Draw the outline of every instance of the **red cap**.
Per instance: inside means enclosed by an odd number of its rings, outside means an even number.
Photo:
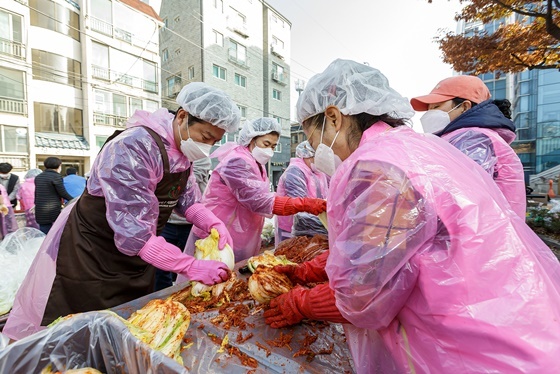
[[[439,82],[433,90],[427,95],[417,97],[410,100],[412,107],[417,111],[428,111],[428,104],[434,104],[444,102],[456,98],[462,98],[478,104],[486,100],[490,99],[491,95],[487,87],[481,79],[474,76],[464,75],[460,75],[444,79]]]

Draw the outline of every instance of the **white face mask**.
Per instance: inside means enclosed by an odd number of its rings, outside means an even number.
[[[462,103],[456,106],[447,112],[438,109],[428,110],[425,114],[421,116],[420,121],[422,125],[424,132],[434,134],[441,132],[451,121],[449,113],[459,107]]]
[[[181,132],[179,127],[179,134],[181,141],[180,149],[185,156],[192,162],[209,157],[212,146],[208,144],[197,142],[191,139],[190,134],[188,123],[188,117],[187,120],[187,130],[189,138],[187,140],[183,140],[181,136]]]
[[[256,144],[251,153],[256,160],[258,162],[262,165],[265,165],[272,158],[274,153],[273,149],[269,148],[262,148],[258,147]]]
[[[340,158],[336,155],[332,149],[332,147],[339,133],[339,131],[336,133],[330,147],[328,147],[322,142],[326,117],[324,119],[321,134],[321,142],[315,151],[314,159],[314,163],[317,169],[323,172],[329,176],[333,175],[336,169],[342,162]]]

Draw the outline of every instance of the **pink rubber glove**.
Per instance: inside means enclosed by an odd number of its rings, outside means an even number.
[[[138,254],[138,256],[148,263],[164,271],[171,271],[182,275],[188,279],[193,281],[197,281],[208,285],[212,285],[229,279],[230,272],[226,264],[220,261],[206,260],[197,260],[193,257],[185,254],[177,247],[165,241],[164,237],[152,236]]]
[[[219,241],[218,246],[221,251],[227,243],[233,250],[233,241],[226,226],[219,218],[215,216],[213,212],[200,203],[196,203],[187,209],[185,216],[187,220],[200,229],[194,231],[195,235],[203,238],[207,237],[210,233],[211,228],[215,228],[219,234]],[[205,233],[205,236],[201,236],[202,232]]]

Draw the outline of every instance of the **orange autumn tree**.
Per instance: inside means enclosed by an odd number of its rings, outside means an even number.
[[[489,23],[495,21],[503,23],[492,33],[488,33],[483,30],[465,35],[450,32],[444,33],[435,38],[443,53],[444,62],[451,64],[456,71],[477,74],[495,71],[508,72],[518,72],[528,69],[560,69],[560,0],[531,1],[513,0],[458,0],[466,5],[455,17],[457,21]],[[509,21],[514,15],[514,21],[505,22],[506,17]]]

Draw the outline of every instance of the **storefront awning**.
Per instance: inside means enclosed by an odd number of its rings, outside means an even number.
[[[35,133],[35,147],[40,147],[81,150],[89,150],[90,146],[84,137],[80,136],[63,134],[47,133]]]

